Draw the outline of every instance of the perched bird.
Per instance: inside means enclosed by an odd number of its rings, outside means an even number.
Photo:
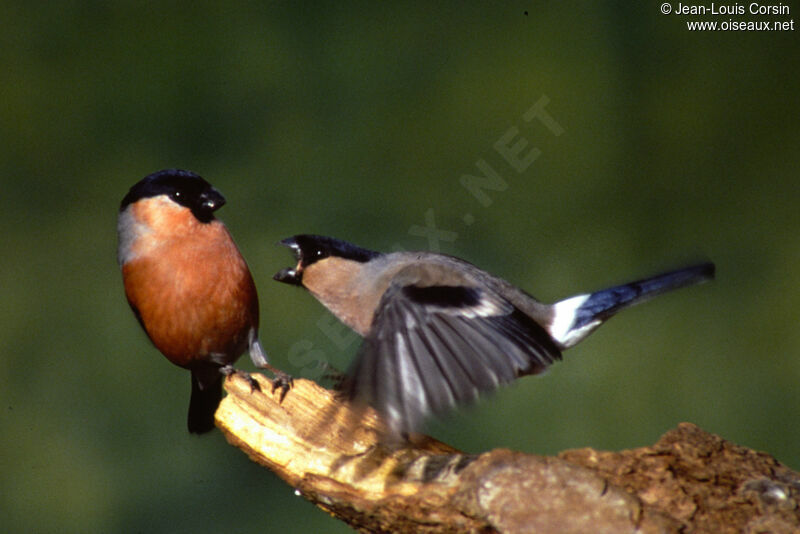
[[[553,304],[543,304],[522,290],[457,257],[427,252],[377,253],[327,236],[297,235],[280,242],[293,249],[298,265],[283,269],[274,276],[274,280],[304,287],[336,316],[364,338],[359,354],[344,380],[344,389],[351,399],[366,401],[384,415],[393,434],[403,434],[417,429],[427,414],[439,414],[476,399],[480,393],[490,391],[519,377],[539,373],[561,357],[561,351],[576,344],[621,309],[667,291],[712,279],[715,267],[709,262],[593,293],[579,295]]]
[[[283,395],[292,381],[288,376],[270,366],[258,338],[259,307],[255,285],[245,261],[224,224],[214,217],[214,212],[225,204],[225,198],[200,176],[185,170],[167,169],[147,176],[132,187],[122,200],[118,218],[118,261],[121,268],[126,296],[135,315],[153,343],[172,363],[191,371],[191,398],[188,416],[188,430],[193,433],[204,433],[214,428],[214,414],[222,396],[222,375],[235,372],[232,365],[244,351],[248,349],[255,366],[272,370],[276,376],[273,386],[281,386]]]

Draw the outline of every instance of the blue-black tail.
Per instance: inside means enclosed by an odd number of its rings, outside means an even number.
[[[715,272],[714,263],[704,263],[596,292],[572,297],[559,302],[553,305],[553,318],[549,328],[549,334],[564,348],[570,347],[582,340],[601,324],[620,310],[672,290],[713,279]]]

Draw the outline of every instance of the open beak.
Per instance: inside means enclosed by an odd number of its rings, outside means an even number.
[[[297,261],[297,264],[295,268],[288,267],[283,269],[276,273],[273,277],[274,280],[292,285],[302,286],[302,251],[294,236],[280,241],[280,244],[291,248]]]

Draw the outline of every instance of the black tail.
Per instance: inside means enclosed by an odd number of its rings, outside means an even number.
[[[193,369],[191,377],[192,389],[188,417],[188,429],[190,433],[201,434],[211,431],[215,426],[214,416],[222,397],[222,376],[217,368],[208,376],[202,376],[206,373],[196,373]]]
[[[622,309],[634,305],[671,290],[704,282],[713,278],[715,273],[714,263],[704,263],[585,295],[580,295],[554,304],[554,317],[550,329],[551,335],[564,347],[570,347],[583,339],[603,322]]]

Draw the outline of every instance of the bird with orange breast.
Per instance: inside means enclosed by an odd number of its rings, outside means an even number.
[[[191,371],[191,397],[188,416],[188,428],[191,433],[206,433],[214,428],[214,415],[222,396],[222,376],[237,372],[232,365],[247,349],[256,367],[270,370],[274,373],[273,388],[279,387],[283,396],[291,385],[291,377],[271,366],[258,338],[259,307],[256,289],[249,268],[225,226],[213,213],[225,204],[225,198],[204,179],[191,171],[168,169],[149,175],[131,187],[121,202],[118,220],[118,261],[121,268],[126,296],[135,315],[155,346],[170,362]]]

